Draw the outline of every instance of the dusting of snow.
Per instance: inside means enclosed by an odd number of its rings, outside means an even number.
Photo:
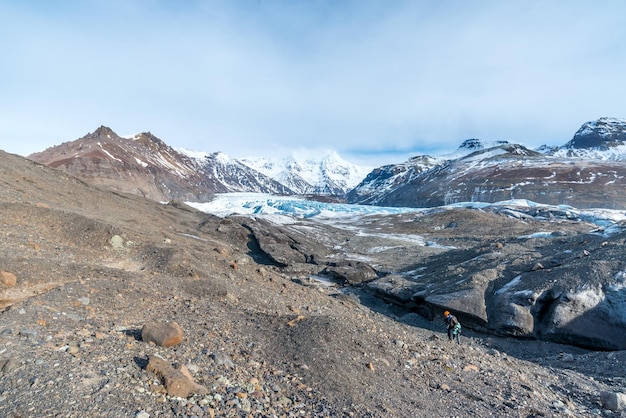
[[[503,286],[494,293],[499,294],[501,294],[507,292],[513,287],[517,285],[521,282],[521,275],[518,275],[512,280]]]
[[[145,168],[148,167],[148,164],[145,162],[136,157],[135,156],[135,160],[137,163],[138,164]]]
[[[552,232],[537,232],[535,233],[523,236],[518,237],[518,239],[524,239],[543,238],[549,238],[553,237]]]
[[[120,161],[118,162],[123,162],[123,161],[113,156],[110,152],[105,149],[104,148],[100,142],[96,143],[98,144],[100,148],[107,156],[113,160]]]
[[[208,155],[210,155],[210,153],[198,151],[191,150],[183,148],[178,148],[177,151],[186,156],[200,163],[205,160]]]
[[[417,235],[397,234],[380,234],[359,232],[356,236],[367,237],[372,237],[383,238],[383,239],[400,241],[406,244],[421,246],[426,246],[426,240],[422,237]]]

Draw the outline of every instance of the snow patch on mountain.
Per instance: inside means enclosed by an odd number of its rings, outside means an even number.
[[[438,156],[443,159],[448,160],[458,159],[466,156],[476,152],[491,148],[498,147],[509,144],[510,143],[506,140],[486,141],[475,138],[471,138],[463,141],[456,151],[446,154]]]
[[[331,151],[324,155],[311,157],[297,152],[288,157],[277,159],[261,157],[252,157],[239,159],[242,163],[285,185],[299,194],[343,195],[355,186],[371,171],[372,167],[356,165],[348,162],[340,157],[336,152]]]

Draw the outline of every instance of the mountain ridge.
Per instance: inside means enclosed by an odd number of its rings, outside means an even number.
[[[138,194],[160,201],[175,199],[200,202],[210,200],[216,193],[249,192],[269,193],[281,195],[306,195],[316,199],[326,196],[345,200],[349,203],[393,206],[426,207],[466,201],[484,200],[488,202],[521,198],[548,204],[568,204],[585,208],[593,206],[616,208],[626,208],[626,200],[620,195],[620,188],[624,186],[626,151],[626,120],[606,117],[584,123],[567,143],[561,146],[543,146],[533,149],[504,140],[484,141],[475,138],[464,140],[455,152],[439,156],[417,155],[404,162],[371,169],[346,162],[334,151],[315,158],[308,158],[294,154],[282,159],[256,158],[234,158],[219,152],[210,153],[171,148],[166,143],[149,132],[121,138],[110,128],[103,126],[77,140],[64,143],[27,157],[65,171],[86,181],[120,191]]]
[[[532,150],[521,145],[500,141],[487,147],[479,139],[466,140],[455,153],[441,159],[435,165],[422,163],[434,157],[425,156],[411,159],[406,163],[386,166],[373,172],[346,196],[349,203],[389,206],[430,207],[462,202],[492,202],[515,199],[525,199],[546,204],[564,204],[581,208],[604,207],[614,209],[626,209],[626,200],[622,192],[626,184],[626,147],[624,143],[626,128],[626,120],[612,118],[602,118],[597,121],[585,123],[567,144],[555,147],[542,146]],[[407,171],[407,165],[415,175],[405,178],[400,177]]]

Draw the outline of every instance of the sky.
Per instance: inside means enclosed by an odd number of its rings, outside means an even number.
[[[295,151],[323,152],[333,150],[352,163],[372,165],[403,161],[416,154],[439,155],[454,151],[464,139],[507,140],[530,147],[566,144],[583,123],[605,116],[626,118],[626,1],[440,0],[72,0],[0,0],[0,149],[24,156],[83,136],[104,124],[123,136],[149,131],[172,147],[207,152],[222,151],[233,157],[283,157]]]

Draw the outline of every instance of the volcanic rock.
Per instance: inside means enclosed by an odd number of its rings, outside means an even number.
[[[190,373],[186,367],[178,365],[174,367],[164,360],[155,356],[151,356],[146,367],[147,371],[155,375],[162,380],[168,395],[177,397],[186,398],[194,394],[203,395],[209,393],[207,388],[194,382]]]
[[[183,329],[175,322],[166,322],[162,323],[148,323],[142,326],[141,337],[144,342],[149,343],[153,343],[162,347],[169,347],[181,343],[183,339]]]

